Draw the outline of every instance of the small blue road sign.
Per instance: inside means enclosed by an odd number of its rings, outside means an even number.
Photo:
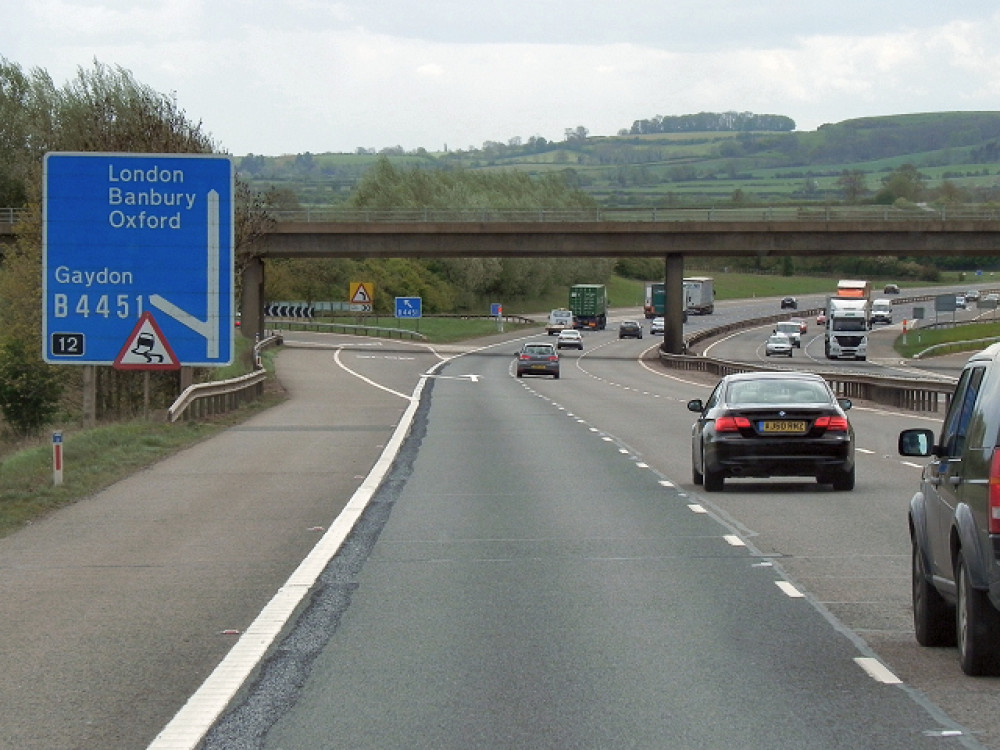
[[[395,297],[395,318],[422,318],[422,297]]]
[[[498,317],[502,315],[502,305],[499,303],[491,303],[491,316]]]
[[[51,153],[45,155],[43,187],[43,358],[48,363],[122,365],[121,352],[136,349],[132,345],[140,318],[147,320],[161,338],[162,350],[176,354],[175,366],[225,366],[233,361],[235,318],[233,281],[234,271],[233,174],[230,158],[219,155],[185,154]],[[130,363],[126,357],[124,365],[138,367],[144,362]]]

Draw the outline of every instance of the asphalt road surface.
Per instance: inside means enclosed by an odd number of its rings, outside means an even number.
[[[885,486],[865,493],[836,493],[799,482],[730,491],[722,501],[697,497],[676,478],[689,471],[682,458],[688,450],[668,409],[681,409],[685,395],[667,396],[679,388],[706,389],[704,384],[654,386],[633,359],[645,342],[616,340],[612,332],[589,334],[583,354],[565,353],[562,379],[517,380],[510,375],[510,344],[449,363],[430,388],[385,493],[378,493],[360,535],[326,572],[312,605],[262,670],[260,680],[209,735],[206,748],[243,747],[254,737],[266,748],[327,747],[903,747],[980,746],[975,735],[891,672],[873,650],[820,600],[797,587],[785,564],[817,583],[833,569],[838,598],[856,606],[873,633],[872,583],[908,593],[906,540],[876,554],[887,559],[887,575],[860,572],[854,546],[838,559],[839,533],[853,533],[866,555],[881,543],[881,529],[897,527],[890,506],[860,517]],[[747,528],[737,516],[761,521],[763,533]],[[813,540],[810,531],[833,525],[827,538]],[[906,619],[898,597],[887,615]],[[827,519],[820,515],[828,505],[842,506]]]
[[[562,380],[521,382],[503,373],[516,346],[483,353],[482,367],[465,357],[447,366],[429,390],[435,408],[421,416],[427,449],[407,443],[410,465],[385,486],[395,494],[373,526],[382,535],[356,552],[333,603],[325,637],[307,637],[313,665],[344,690],[346,665],[382,679],[365,685],[380,711],[428,720],[428,740],[449,712],[422,693],[404,707],[391,701],[401,671],[431,664],[435,687],[454,679],[469,689],[489,684],[501,712],[458,727],[469,740],[490,735],[505,720],[513,738],[551,722],[536,746],[566,747],[555,738],[606,738],[611,731],[638,747],[667,725],[693,741],[746,744],[748,737],[779,739],[818,723],[817,747],[1000,746],[1000,731],[981,707],[995,700],[996,681],[961,678],[950,650],[918,649],[907,629],[908,570],[904,512],[888,500],[908,499],[916,470],[889,462],[891,432],[913,419],[859,410],[874,447],[851,503],[824,517],[831,497],[799,484],[729,489],[719,497],[699,497],[689,480],[683,399],[703,395],[708,384],[666,385],[634,360],[653,340],[620,342],[608,332],[590,335],[583,355],[566,352]],[[335,348],[289,348],[279,356],[279,376],[292,395],[288,402],[0,542],[3,630],[0,651],[0,748],[143,748],[165,726],[245,633],[347,504],[388,444],[421,374],[452,352],[354,341],[349,359]],[[339,693],[269,706],[269,743],[276,748],[305,722],[290,719],[327,699],[360,710],[362,700]],[[871,656],[904,676],[902,686],[857,680],[856,658]],[[425,604],[416,585],[437,584],[440,574],[445,584],[418,621],[429,644],[396,626]],[[386,655],[353,650],[359,621],[395,647],[385,676]],[[848,696],[858,690],[891,716],[877,729],[859,727],[850,714],[865,707]],[[455,498],[470,500],[469,482],[484,489],[486,518],[449,518]],[[730,674],[741,659],[762,663],[770,688],[761,688],[748,671]],[[832,687],[837,719],[818,714],[824,679]],[[477,700],[456,689],[435,694],[463,709]],[[607,566],[618,561],[619,574],[587,579],[582,568]],[[803,601],[776,592],[783,575],[806,594]],[[575,674],[605,689],[598,697],[579,684],[554,684]],[[577,450],[578,431],[611,451]],[[379,726],[389,737],[413,734],[405,723]],[[461,587],[488,597],[462,609]],[[252,734],[219,746],[252,747],[263,739]],[[817,546],[809,532],[833,524],[837,529]],[[456,486],[471,468],[491,467],[486,476]],[[487,632],[517,661],[503,664]],[[663,638],[662,622],[694,643]],[[498,503],[514,511],[513,520],[493,518]],[[364,716],[350,716],[351,732],[364,734]],[[502,584],[492,567],[517,569]],[[604,731],[579,706],[608,719]],[[705,727],[702,718],[747,729]],[[671,578],[677,570],[693,576],[686,584]],[[295,336],[313,345],[330,337]],[[873,508],[860,522],[852,508]],[[442,613],[459,604],[454,622]],[[844,714],[850,728],[834,732]],[[816,685],[805,685],[804,664]]]

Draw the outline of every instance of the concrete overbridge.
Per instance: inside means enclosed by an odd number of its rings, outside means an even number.
[[[542,214],[534,220],[457,219],[441,220],[425,213],[418,219],[384,219],[325,221],[279,221],[262,237],[244,271],[242,312],[245,333],[263,332],[263,294],[264,264],[267,258],[368,258],[408,257],[425,259],[459,257],[663,257],[667,299],[683,295],[684,257],[929,256],[1000,256],[1000,216],[994,211],[899,211],[884,206],[865,209],[760,209],[645,211],[641,217],[583,220]],[[669,353],[683,352],[682,312],[679,306],[666,306],[663,349]]]
[[[247,337],[263,333],[265,264],[268,258],[513,257],[663,257],[667,298],[678,298],[683,294],[684,257],[935,256],[1000,256],[1000,212],[985,206],[946,207],[820,206],[713,209],[626,209],[499,211],[460,212],[428,209],[386,212],[349,209],[282,215],[251,247],[243,267],[242,330]],[[667,306],[663,349],[669,353],[682,353],[683,345],[681,306]],[[0,242],[11,241],[19,210],[0,208]]]

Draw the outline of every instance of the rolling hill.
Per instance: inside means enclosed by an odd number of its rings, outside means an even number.
[[[556,173],[606,206],[752,205],[770,203],[812,203],[844,201],[843,173],[859,173],[866,191],[861,199],[873,200],[887,175],[905,163],[918,169],[931,201],[946,182],[952,198],[972,202],[1000,201],[1000,112],[944,112],[862,118],[824,125],[814,131],[762,130],[716,130],[644,133],[635,126],[614,136],[592,136],[584,132],[567,133],[567,139],[559,142],[537,138],[486,143],[479,149],[438,152],[385,148],[378,152],[303,154],[276,156],[247,155],[236,159],[238,171],[255,189],[283,188],[304,207],[337,205],[345,201],[362,175],[383,155],[397,165],[431,169],[516,170],[538,175]]]

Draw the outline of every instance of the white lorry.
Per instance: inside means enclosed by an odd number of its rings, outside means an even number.
[[[712,314],[714,310],[714,279],[710,277],[688,277],[683,279],[683,285],[687,312],[691,314]]]
[[[547,335],[556,335],[562,331],[574,328],[574,316],[571,310],[564,308],[559,308],[551,310],[546,328]]]
[[[867,360],[868,337],[871,326],[871,301],[866,298],[829,297],[827,305],[827,316],[825,338],[825,354],[828,359],[847,358]]]

